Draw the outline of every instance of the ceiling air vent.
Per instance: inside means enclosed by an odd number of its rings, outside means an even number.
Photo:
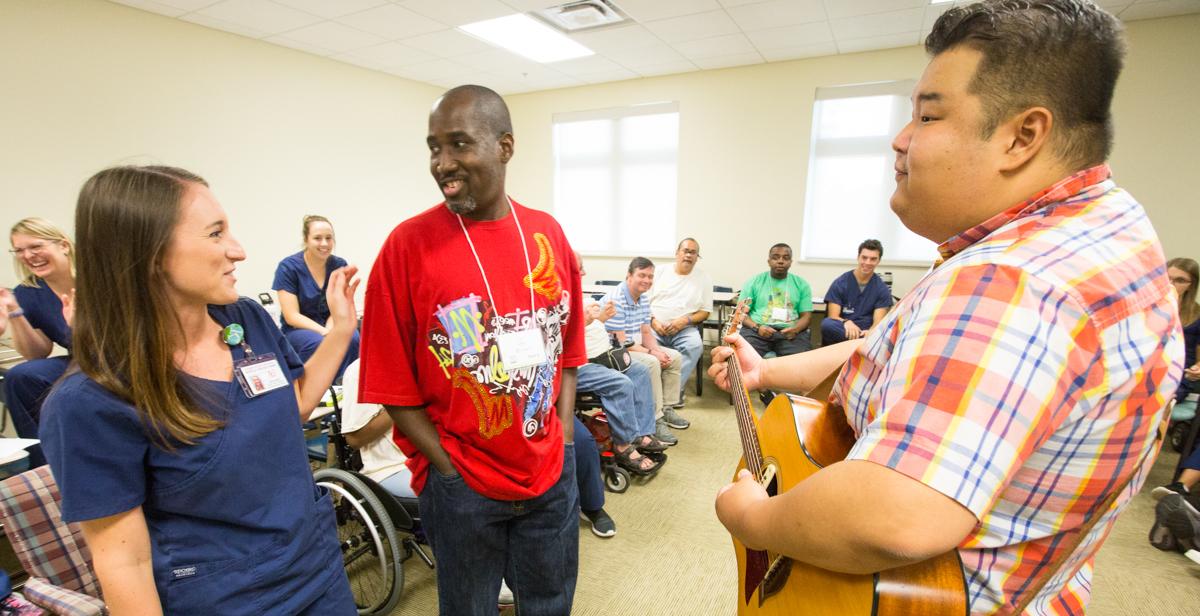
[[[532,14],[561,30],[568,33],[608,26],[626,21],[627,17],[608,0],[582,0],[564,4],[559,6],[533,11]]]

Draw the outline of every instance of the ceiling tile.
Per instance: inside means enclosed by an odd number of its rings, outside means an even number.
[[[741,32],[739,28],[725,12],[719,10],[705,13],[667,19],[646,23],[645,27],[668,43],[673,43]]]
[[[499,0],[404,0],[398,3],[405,8],[446,25],[457,26],[514,14],[519,12]]]
[[[267,42],[320,56],[331,56],[337,54],[334,50],[303,41],[292,39],[285,35],[276,35],[262,39]]]
[[[775,49],[806,46],[833,41],[833,34],[827,21],[753,31],[745,34],[759,51]]]
[[[403,39],[399,42],[439,57],[450,58],[497,48],[455,29],[446,29]]]
[[[606,55],[611,59],[628,68],[637,69],[644,66],[659,64],[687,62],[685,58],[671,47],[663,43],[658,43],[656,46],[612,52]]]
[[[624,70],[619,64],[603,56],[595,55],[561,61],[548,64],[547,66],[566,74],[578,76],[583,75]]]
[[[772,0],[719,0],[722,6],[729,8],[730,7],[744,6],[744,5],[767,2]]]
[[[174,9],[181,9],[186,12],[194,11],[215,4],[221,0],[156,0],[153,2],[149,2],[149,4],[165,5]],[[134,4],[138,4],[143,3],[139,0],[135,0]],[[128,2],[120,2],[123,4],[131,4]]]
[[[924,16],[924,8],[918,8],[854,17],[830,20],[835,37],[839,42],[843,39],[856,39],[919,31],[922,27]]]
[[[446,25],[417,14],[407,9],[394,5],[388,4],[338,18],[339,22],[382,37],[389,40],[400,39],[445,29]]]
[[[874,37],[838,40],[837,46],[840,53],[852,53],[875,50],[904,47],[918,44],[922,34],[916,31],[903,33]]]
[[[927,6],[943,6],[948,8],[954,5],[950,3],[942,5],[931,5],[929,0],[825,0],[825,6],[829,19],[835,19],[894,11],[907,8],[923,8]]]
[[[733,34],[674,44],[674,48],[688,58],[693,60],[723,56],[729,56],[737,54],[757,54],[755,48],[743,34]]]
[[[196,13],[191,13],[180,17],[179,19],[200,25],[234,34],[259,39],[270,35],[270,33],[264,31],[219,19]]]
[[[747,65],[760,64],[764,62],[763,58],[756,52],[717,56],[693,60],[701,69],[710,70]]]
[[[664,19],[719,9],[722,7],[714,0],[616,0],[616,4],[627,14],[641,22]]]
[[[1153,2],[1137,2],[1120,12],[1120,19],[1125,20],[1132,20],[1149,19],[1195,13],[1200,12],[1200,0],[1166,0]]]
[[[281,33],[315,23],[321,20],[319,17],[265,0],[226,0],[200,10],[190,15],[201,15],[270,34]]]
[[[346,52],[361,48],[379,44],[385,41],[381,37],[331,21],[326,21],[287,32],[285,36],[289,39],[317,46],[338,52]]]
[[[540,68],[542,65],[507,51],[499,49],[491,49],[486,51],[455,57],[454,61],[479,71],[494,72],[527,72],[535,67]]]
[[[615,51],[638,49],[661,44],[661,40],[642,26],[637,24],[603,29],[572,35],[571,38],[596,52],[606,54]]]
[[[171,17],[177,17],[188,11],[187,10],[166,4],[149,0],[112,0],[113,2],[127,6]]]
[[[356,50],[344,55],[358,61],[365,62],[373,68],[392,68],[427,62],[438,59],[438,57],[416,48],[396,42],[389,42]]]
[[[629,69],[622,68],[609,71],[579,75],[578,78],[586,83],[593,84],[639,78],[641,76]]]
[[[477,73],[475,70],[450,60],[440,59],[434,61],[415,64],[390,70],[387,72],[419,81],[430,81],[434,79],[453,79]]]
[[[565,3],[569,0],[503,0],[503,2],[519,12],[527,12],[560,5]]]
[[[836,55],[838,52],[837,46],[831,42],[812,45],[804,45],[792,47],[769,49],[761,51],[761,55],[769,62],[775,62],[815,57]]]
[[[388,0],[338,0],[334,1],[326,0],[274,0],[274,2],[294,8],[329,19],[368,9],[388,3]]]
[[[670,62],[647,65],[634,69],[639,75],[646,76],[653,76],[691,72],[697,71],[697,67],[692,63],[686,60],[684,61]]]
[[[826,19],[825,10],[819,0],[773,0],[775,1],[747,5],[728,9],[728,13],[742,30],[754,30],[821,21]]]

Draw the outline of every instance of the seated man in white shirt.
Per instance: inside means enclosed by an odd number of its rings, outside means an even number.
[[[708,275],[696,266],[700,256],[700,247],[694,238],[686,238],[677,245],[674,268],[665,268],[657,274],[650,292],[651,327],[660,345],[674,349],[682,355],[680,386],[680,405],[684,399],[684,390],[688,376],[694,372],[703,352],[703,342],[699,326],[713,310],[712,284]]]

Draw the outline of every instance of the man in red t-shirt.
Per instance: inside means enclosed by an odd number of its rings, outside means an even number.
[[[524,614],[569,614],[578,566],[577,489],[572,448],[576,367],[586,363],[579,271],[561,227],[549,214],[516,204],[505,193],[505,168],[515,149],[508,109],[499,94],[479,86],[460,86],[443,94],[429,116],[430,167],[446,201],[397,225],[383,245],[368,281],[362,341],[359,402],[384,404],[396,427],[394,438],[407,457],[425,528],[438,562],[438,591],[441,614],[481,614],[494,612],[502,577],[508,580]]]

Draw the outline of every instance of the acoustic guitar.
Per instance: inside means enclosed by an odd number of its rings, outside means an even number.
[[[967,614],[966,588],[961,562],[956,549],[928,561],[867,575],[847,574],[825,570],[779,554],[746,548],[737,538],[733,538],[739,575],[738,615],[823,616],[962,616]],[[777,395],[760,418],[755,416],[735,355],[726,360],[743,453],[738,469],[747,468],[772,497],[787,491],[823,467],[846,458],[856,438],[842,409],[827,401],[838,373],[831,374],[809,397]],[[747,309],[743,302],[731,318],[726,334],[737,331]]]

